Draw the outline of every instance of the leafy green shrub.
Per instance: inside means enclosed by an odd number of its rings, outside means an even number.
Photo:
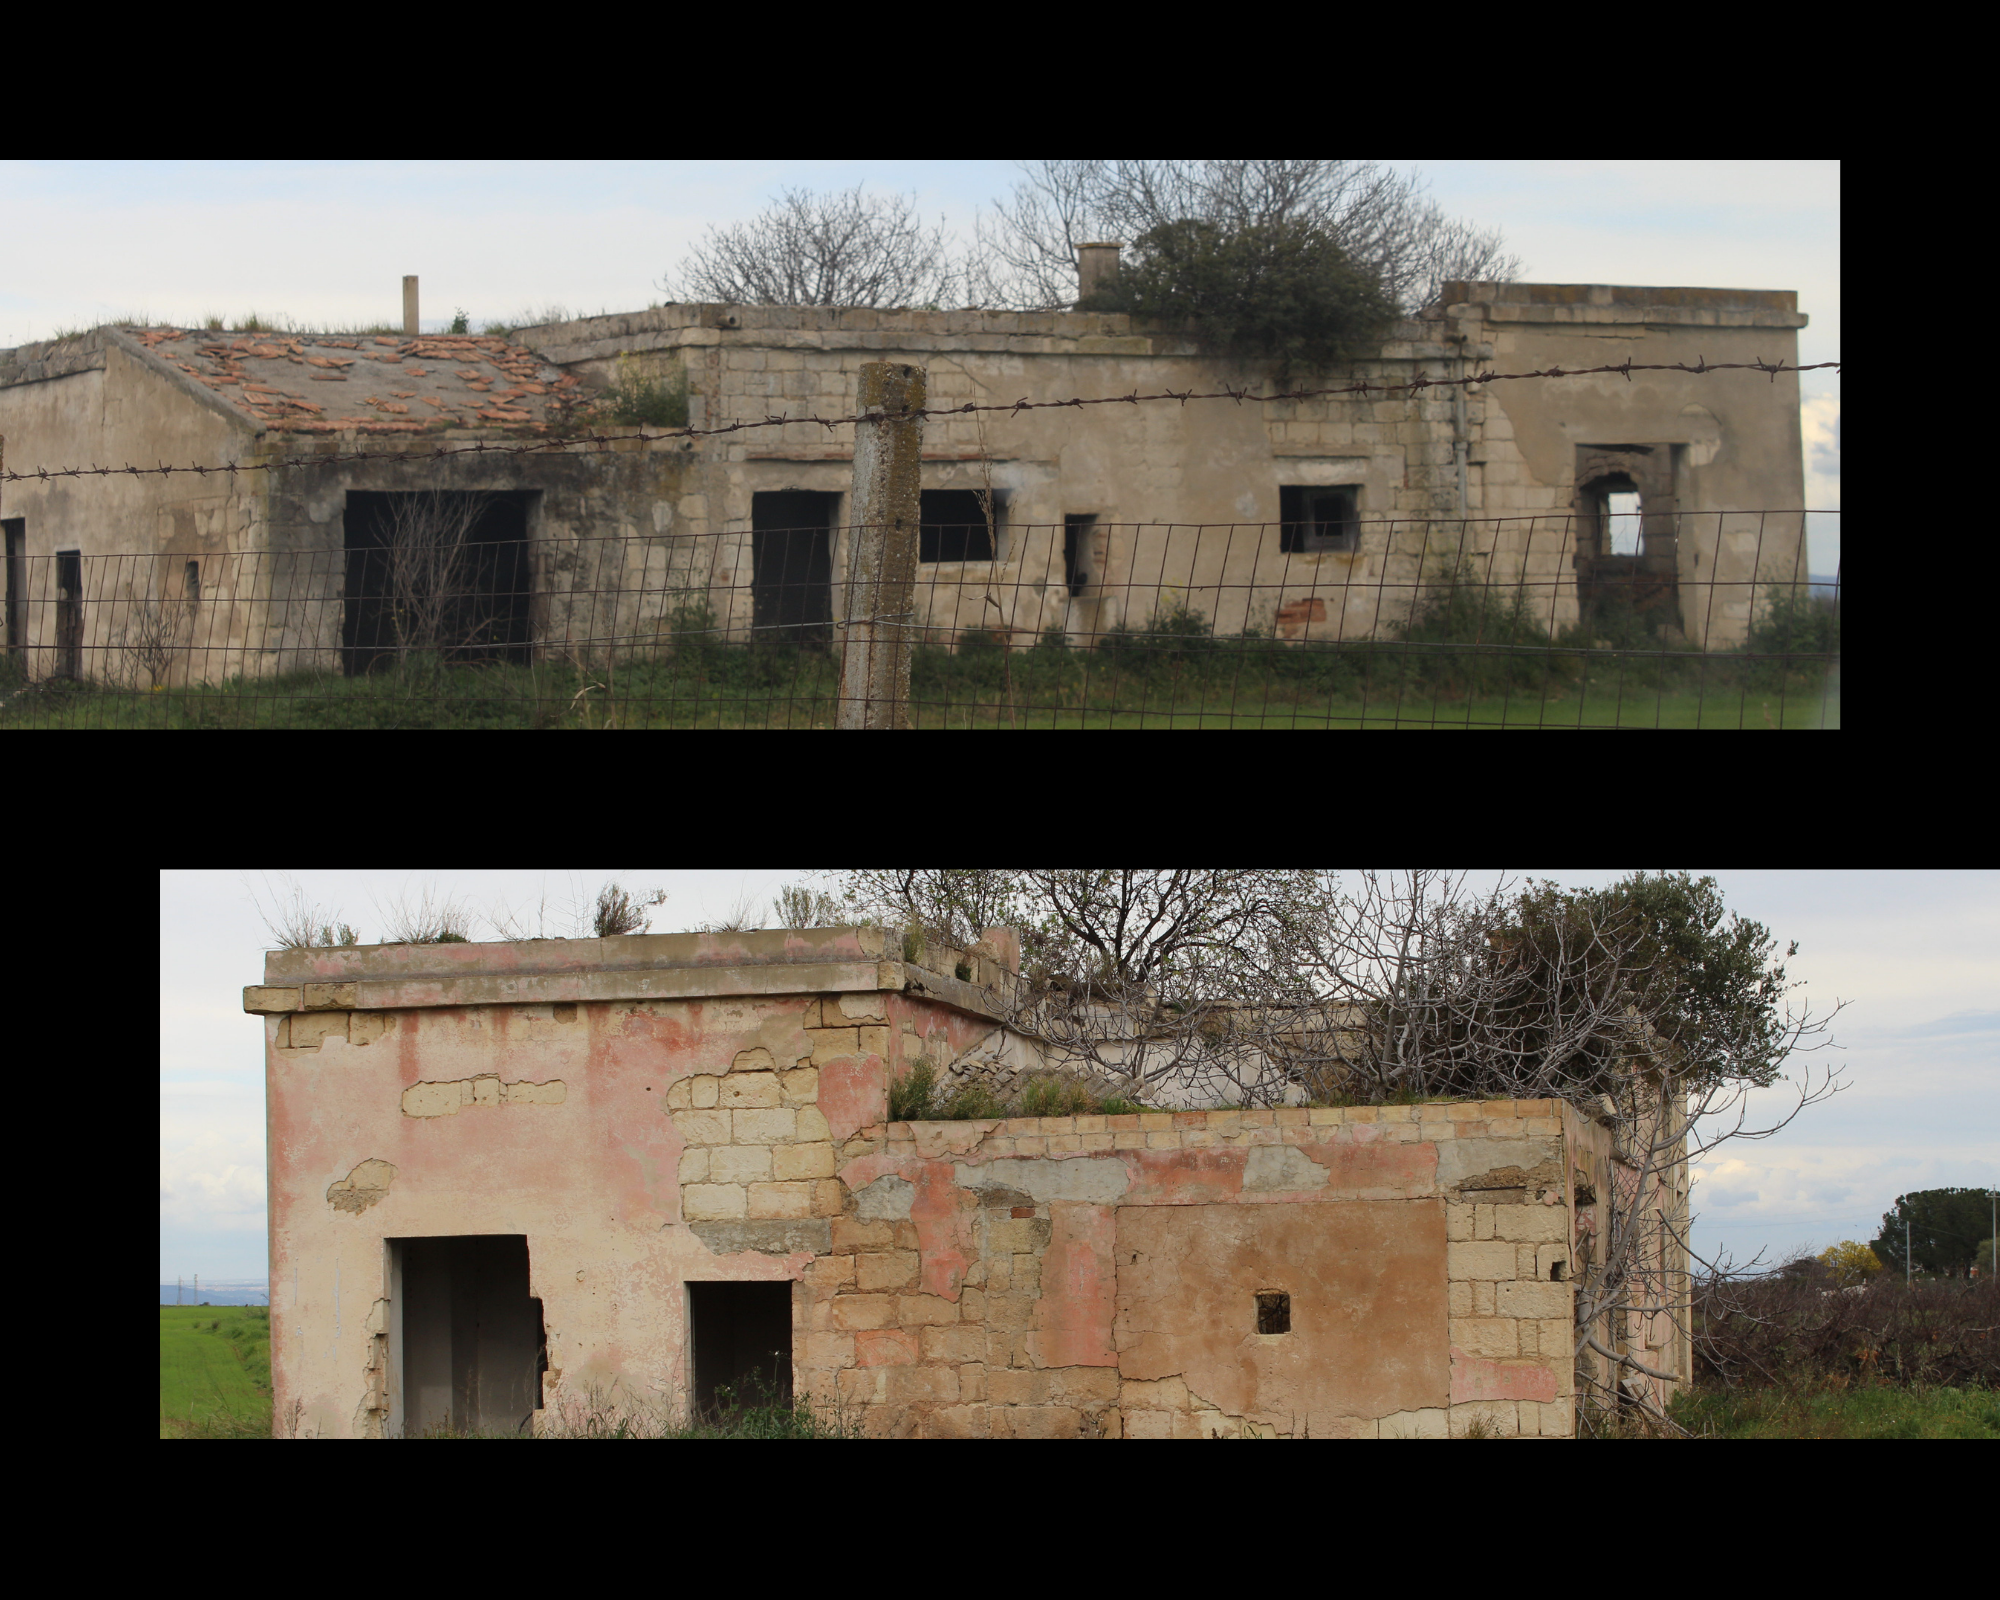
[[[1050,1075],[1032,1078],[1020,1096],[1017,1112],[1020,1116],[1068,1116],[1098,1114],[1100,1103],[1083,1082],[1066,1077]]]
[[[889,1121],[928,1120],[931,1116],[932,1103],[937,1087],[937,1070],[929,1058],[919,1058],[902,1077],[892,1080],[889,1090]]]
[[[1180,597],[1164,598],[1144,627],[1134,629],[1121,621],[1103,635],[1100,649],[1109,659],[1127,670],[1183,669],[1206,664],[1215,658],[1220,642],[1214,637],[1212,619]]]
[[[1229,231],[1205,221],[1183,220],[1155,227],[1135,240],[1128,266],[1078,305],[1078,310],[1119,312],[1187,326],[1210,354],[1275,362],[1282,380],[1295,369],[1314,370],[1354,359],[1369,349],[1395,319],[1397,309],[1376,276],[1354,262],[1326,232],[1298,222],[1254,224]]]
[[[686,427],[689,419],[689,379],[685,365],[678,365],[665,377],[644,377],[630,354],[620,355],[613,383],[596,403],[595,416],[598,421],[620,425]]]
[[[668,612],[663,630],[667,635],[670,657],[680,669],[704,676],[714,670],[727,656],[729,649],[722,636],[719,621],[707,596],[682,596]]]
[[[985,1083],[971,1081],[960,1085],[933,1113],[935,1120],[968,1120],[978,1118],[994,1118],[1008,1116],[1008,1109]]]
[[[1425,585],[1412,607],[1411,614],[1393,632],[1403,646],[1434,646],[1439,648],[1387,652],[1398,662],[1401,677],[1444,692],[1473,693],[1540,684],[1549,670],[1548,633],[1530,613],[1531,599],[1525,585],[1511,589],[1488,584],[1462,555]]]
[[[1769,595],[1763,615],[1750,627],[1744,648],[1746,653],[1788,656],[1812,656],[1837,657],[1840,649],[1838,603],[1832,598],[1814,598],[1805,585],[1776,589]]]

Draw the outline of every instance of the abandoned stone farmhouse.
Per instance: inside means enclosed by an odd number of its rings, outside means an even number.
[[[880,928],[278,950],[243,1005],[264,1018],[267,1057],[273,1370],[280,1436],[397,1438],[434,1429],[550,1433],[587,1405],[674,1416],[762,1393],[834,1406],[870,1435],[906,1437],[1570,1436],[1575,1422],[1573,1294],[1624,1179],[1611,1130],[1555,1101],[1232,1109],[910,1123],[888,1121],[888,1087],[921,1060],[948,1065],[1027,1048],[998,1016],[1019,957],[1011,931],[990,928],[969,951],[887,947]],[[1670,1317],[1632,1311],[1602,1333],[1658,1371],[1687,1374],[1690,1354]],[[1685,1163],[1659,1201],[1685,1217]]]
[[[1187,337],[1117,315],[683,305],[516,330],[511,338],[343,338],[118,327],[0,353],[0,431],[11,470],[218,465],[208,473],[33,478],[4,484],[7,642],[32,672],[117,676],[124,641],[152,607],[184,607],[169,682],[296,669],[366,671],[390,637],[375,571],[396,506],[421,489],[482,496],[469,536],[478,550],[459,618],[470,649],[513,661],[615,639],[626,650],[657,649],[675,614],[701,603],[733,641],[766,629],[825,639],[843,604],[853,432],[801,421],[712,436],[648,439],[626,427],[616,448],[501,450],[555,439],[614,378],[686,386],[692,426],[853,413],[861,364],[895,360],[924,368],[932,407],[1268,386],[1270,374],[1200,354]],[[1521,586],[1538,621],[1565,627],[1612,595],[1644,609],[1662,632],[1718,649],[1737,644],[1772,586],[1805,581],[1798,376],[1729,371],[1580,376],[1283,402],[1173,401],[929,417],[923,444],[918,620],[927,639],[949,645],[974,629],[1029,643],[1053,629],[1078,644],[1178,605],[1199,610],[1225,635],[1249,628],[1298,641],[1370,638],[1407,615],[1420,586],[1463,563],[1477,581]],[[1796,362],[1797,298],[1789,291],[1462,282],[1331,383],[1382,383],[1623,362]],[[483,443],[490,451],[413,462],[399,455]],[[1093,271],[1115,270],[1115,249],[1094,246]]]

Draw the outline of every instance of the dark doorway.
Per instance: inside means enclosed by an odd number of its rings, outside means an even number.
[[[514,1434],[530,1431],[533,1412],[541,1407],[541,1375],[546,1363],[541,1301],[529,1296],[529,1254],[526,1236],[462,1236],[390,1240],[392,1300],[399,1318],[391,1430],[409,1438],[443,1426],[457,1432]]]
[[[753,494],[753,620],[759,642],[825,645],[830,634],[833,525],[839,503],[838,494],[803,491],[779,491]]]
[[[988,518],[985,492],[969,490],[920,491],[920,562],[994,561],[994,530],[999,524],[1001,508],[998,494],[993,495],[992,518]]]
[[[1622,646],[1653,642],[1663,629],[1677,629],[1679,622],[1677,566],[1671,509],[1662,510],[1658,502],[1669,497],[1649,496],[1634,474],[1613,471],[1581,484],[1576,565],[1580,619],[1588,629]]]
[[[79,551],[58,551],[57,555],[56,676],[71,679],[80,678],[83,625],[82,606],[81,559]]]
[[[761,1402],[789,1403],[792,1396],[791,1332],[791,1284],[777,1283],[688,1283],[693,1350],[693,1392],[696,1408],[703,1413],[726,1411]]]
[[[18,654],[25,648],[27,625],[27,578],[25,548],[25,519],[15,518],[4,520],[5,556],[5,613],[6,645],[10,654]]]
[[[345,511],[346,574],[342,653],[348,675],[392,664],[399,652],[436,651],[453,663],[488,661],[528,664],[531,648],[531,575],[527,522],[532,493],[521,491],[396,493],[349,491]]]
[[[1095,514],[1073,514],[1065,516],[1064,545],[1064,572],[1067,589],[1072,597],[1081,596],[1087,584],[1091,540],[1098,519]]]

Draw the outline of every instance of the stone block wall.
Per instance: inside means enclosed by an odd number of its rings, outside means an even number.
[[[901,1437],[1564,1436],[1573,1430],[1573,1283],[1622,1180],[1604,1129],[1546,1100],[915,1122],[887,1121],[890,1083],[916,1064],[1012,1063],[1031,1047],[992,1014],[1017,953],[1005,932],[908,964],[881,929],[818,930],[276,952],[243,1004],[265,1018],[271,1116],[274,1372],[281,1412],[318,1437],[393,1435],[408,1414],[395,1253],[411,1242],[517,1236],[546,1339],[536,1429],[573,1403],[609,1394],[672,1410],[692,1403],[691,1285],[789,1285],[793,1389],[846,1411],[870,1434]],[[1659,1320],[1604,1330],[1662,1366],[1672,1329]],[[1657,1202],[1684,1216],[1685,1174]]]
[[[859,1413],[868,1432],[900,1436],[1081,1437],[1568,1435],[1572,1428],[1569,1256],[1570,1216],[1559,1119],[1548,1101],[1263,1110],[869,1125],[838,1143],[843,1212],[831,1220],[830,1252],[805,1274],[796,1306],[795,1367],[803,1389]],[[1289,1296],[1291,1329],[1259,1334],[1253,1315],[1259,1288]]]

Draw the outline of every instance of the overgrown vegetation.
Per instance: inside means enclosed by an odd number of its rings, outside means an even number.
[[[1992,1279],[1904,1278],[1868,1269],[1866,1247],[1852,1244],[1797,1258],[1766,1277],[1747,1281],[1711,1279],[1697,1286],[1693,1326],[1697,1382],[1677,1395],[1669,1411],[1674,1422],[1699,1438],[2000,1438],[2000,1287]],[[1642,1418],[1612,1424],[1610,1434],[1653,1432]]]
[[[2000,1439],[2000,1391],[1948,1387],[1840,1387],[1789,1387],[1734,1391],[1703,1387],[1678,1395],[1670,1408],[1673,1419],[1698,1437],[1812,1439]]]
[[[642,373],[638,362],[628,353],[619,355],[613,382],[595,401],[588,415],[588,421],[624,425],[686,427],[689,419],[689,379],[685,365],[676,363],[666,375],[648,376]]]
[[[889,1117],[891,1121],[946,1121],[985,1118],[1135,1114],[1148,1108],[1122,1097],[1097,1095],[1087,1083],[1059,1072],[1034,1075],[1012,1101],[1001,1101],[987,1084],[976,1080],[963,1081],[946,1092],[941,1084],[937,1067],[927,1058],[920,1058],[901,1076],[892,1080],[889,1091]]]
[[[1311,726],[1568,726],[1837,727],[1839,665],[1793,656],[1780,663],[1685,647],[1630,654],[1595,649],[1578,633],[1551,640],[1526,618],[1523,597],[1477,584],[1460,568],[1426,584],[1409,620],[1385,639],[1347,643],[1282,640],[1260,625],[1223,637],[1185,597],[1169,594],[1148,620],[1115,624],[1093,649],[1073,647],[1053,628],[1026,650],[1008,650],[991,632],[967,631],[955,648],[921,642],[912,653],[912,717],[918,727]],[[311,672],[143,692],[61,681],[28,686],[17,659],[0,660],[0,727],[624,728],[833,726],[838,685],[834,659],[822,646],[781,640],[728,643],[706,599],[687,599],[661,623],[659,659],[570,658],[523,666],[461,663],[422,651],[363,679]]]
[[[1108,282],[1077,304],[1078,310],[1120,312],[1186,327],[1208,354],[1274,364],[1280,382],[1358,358],[1380,340],[1398,312],[1379,275],[1357,265],[1325,229],[1301,220],[1254,223],[1230,229],[1212,221],[1183,219],[1153,227],[1135,241],[1130,262]]]
[[[1816,1276],[1781,1273],[1749,1282],[1708,1281],[1696,1290],[1694,1332],[1698,1376],[1729,1388],[1842,1388],[1870,1386],[2000,1388],[2000,1280],[1920,1277],[1910,1282],[1888,1273],[1862,1287],[1828,1288]]]

